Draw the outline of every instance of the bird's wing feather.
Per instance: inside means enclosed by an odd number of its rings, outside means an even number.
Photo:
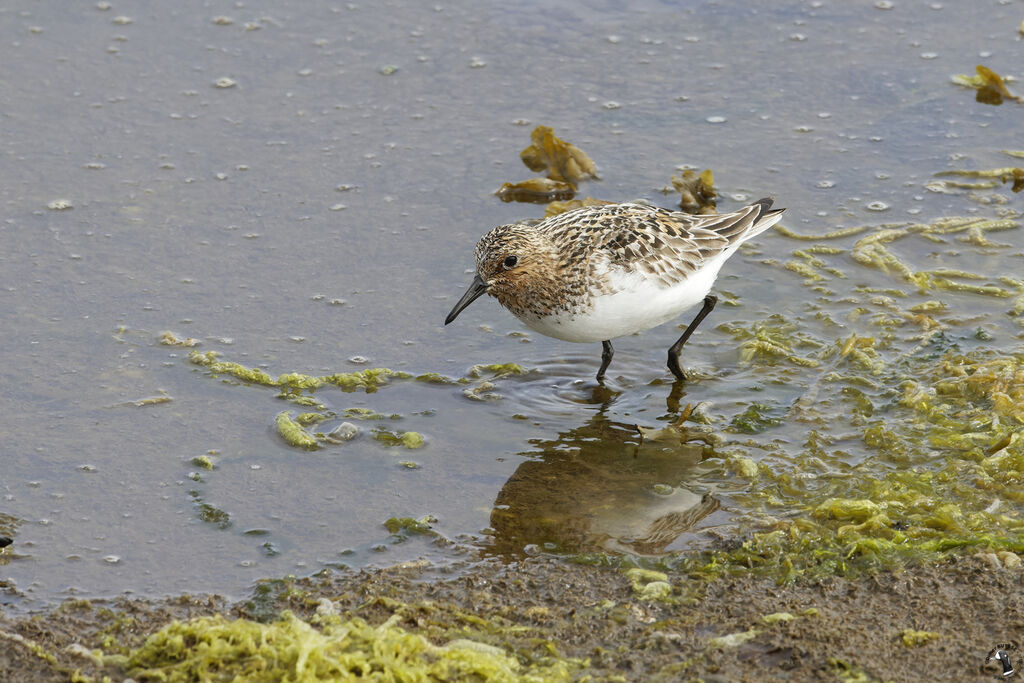
[[[594,230],[600,230],[606,234],[594,242],[595,246],[591,254],[592,266],[599,270],[608,269],[626,275],[635,273],[649,278],[665,287],[671,287],[684,281],[709,260],[746,238],[759,215],[759,206],[755,204],[733,213],[708,216],[696,216],[639,205],[619,205],[602,215],[595,216]]]
[[[618,204],[572,211],[548,219],[541,224],[564,249],[566,255],[574,259],[584,258],[589,264],[589,280],[594,286],[613,287],[612,282],[621,282],[633,275],[641,276],[668,288],[684,282],[709,260],[777,222],[776,211],[769,211],[771,200],[765,199],[731,213],[715,215],[692,215],[639,204]],[[601,278],[601,274],[609,272],[621,277]]]

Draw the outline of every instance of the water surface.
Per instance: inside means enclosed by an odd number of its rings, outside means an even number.
[[[634,425],[656,428],[671,422],[686,403],[707,402],[707,419],[758,460],[768,444],[800,446],[809,427],[786,417],[800,399],[814,405],[820,370],[742,359],[736,332],[776,313],[827,344],[860,331],[850,312],[871,297],[854,288],[902,286],[889,274],[835,257],[844,274],[816,291],[784,265],[803,243],[768,233],[733,258],[718,281],[726,300],[687,345],[683,361],[695,380],[673,396],[663,355],[678,333],[675,323],[618,341],[607,393],[593,385],[601,349],[538,337],[489,300],[481,300],[446,328],[442,318],[469,282],[473,242],[492,225],[541,215],[541,207],[501,203],[492,194],[501,183],[533,176],[517,159],[534,124],[547,124],[595,158],[603,177],[582,191],[607,200],[676,201],[659,191],[679,167],[713,168],[724,211],[772,194],[794,232],[823,233],[839,227],[971,215],[994,217],[1020,202],[1008,189],[931,191],[935,171],[1013,165],[1001,151],[1024,140],[1019,105],[985,106],[948,80],[982,62],[1004,75],[1022,63],[1018,3],[850,2],[660,3],[561,3],[256,3],[8,4],[0,13],[4,45],[0,250],[4,320],[0,425],[4,437],[0,531],[16,537],[0,570],[8,601],[34,609],[68,596],[216,591],[238,597],[259,577],[429,558],[442,563],[464,558],[448,545],[390,535],[385,519],[434,515],[439,534],[491,552],[609,549],[654,554],[705,544],[744,518],[743,480],[711,449],[666,449],[641,439]],[[159,343],[167,330],[251,368],[322,375],[376,367],[461,378],[476,364],[518,362],[528,374],[494,381],[493,400],[472,401],[461,386],[395,380],[373,393],[320,389],[315,396],[336,415],[357,407],[388,417],[358,421],[362,436],[344,445],[309,453],[287,446],[275,430],[275,415],[291,408],[273,389],[216,378],[187,360],[188,349]],[[918,268],[951,267],[989,274],[1022,272],[1020,230],[992,236],[1010,247],[992,250],[912,238],[891,247]],[[980,327],[1004,349],[1019,348],[1020,329],[1005,300],[958,293],[945,297],[949,319],[967,320],[965,340]],[[779,421],[755,437],[726,429],[756,401]],[[389,447],[371,437],[373,428],[422,433],[424,448]],[[843,452],[849,465],[871,454],[853,438]],[[645,536],[654,521],[669,518],[666,534]],[[216,469],[205,472],[192,458],[210,453]],[[935,297],[911,291],[906,307]]]

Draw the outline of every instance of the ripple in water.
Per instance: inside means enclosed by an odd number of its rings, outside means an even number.
[[[537,423],[560,428],[577,424],[595,411],[609,411],[619,415],[627,415],[647,411],[643,401],[654,393],[661,395],[668,394],[668,385],[652,381],[661,374],[660,369],[647,367],[640,358],[632,360],[625,354],[616,355],[604,386],[595,380],[599,359],[594,353],[579,353],[546,359],[531,365],[528,374],[506,381],[501,387],[500,392],[504,399],[501,403],[501,411],[519,415]]]

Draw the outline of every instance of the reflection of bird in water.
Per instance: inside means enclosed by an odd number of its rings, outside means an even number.
[[[648,522],[658,510],[654,508],[648,508],[646,518],[630,520],[636,522],[637,533],[629,534],[633,530],[626,528],[621,530],[626,533],[619,537],[609,534],[601,545],[608,550],[618,550],[625,553],[648,555],[664,554],[666,548],[683,533],[693,528],[702,519],[719,508],[719,501],[708,493],[700,495],[684,489],[678,489],[669,497],[665,507],[675,508]]]
[[[537,442],[536,458],[522,463],[499,492],[490,518],[494,534],[491,553],[520,555],[526,546],[535,545],[562,552],[618,552],[647,555],[664,554],[672,543],[719,507],[719,501],[710,494],[697,493],[680,485],[693,477],[695,467],[702,459],[704,445],[680,442],[668,449],[659,444],[643,443],[633,426],[609,421],[600,413],[593,420],[553,441]]]

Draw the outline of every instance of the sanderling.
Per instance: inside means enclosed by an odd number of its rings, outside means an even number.
[[[715,306],[717,298],[709,293],[722,265],[742,243],[778,223],[784,209],[771,210],[772,198],[763,199],[732,213],[716,215],[692,215],[635,203],[592,206],[565,212],[532,225],[519,223],[497,226],[478,241],[475,252],[477,270],[472,283],[444,321],[450,324],[468,305],[486,292],[529,327],[547,336],[573,342],[603,342],[602,362],[596,378],[601,382],[615,350],[609,340],[661,325],[702,300],[704,306],[668,352],[668,367],[678,380],[686,379],[679,365],[679,353],[690,335]]]

